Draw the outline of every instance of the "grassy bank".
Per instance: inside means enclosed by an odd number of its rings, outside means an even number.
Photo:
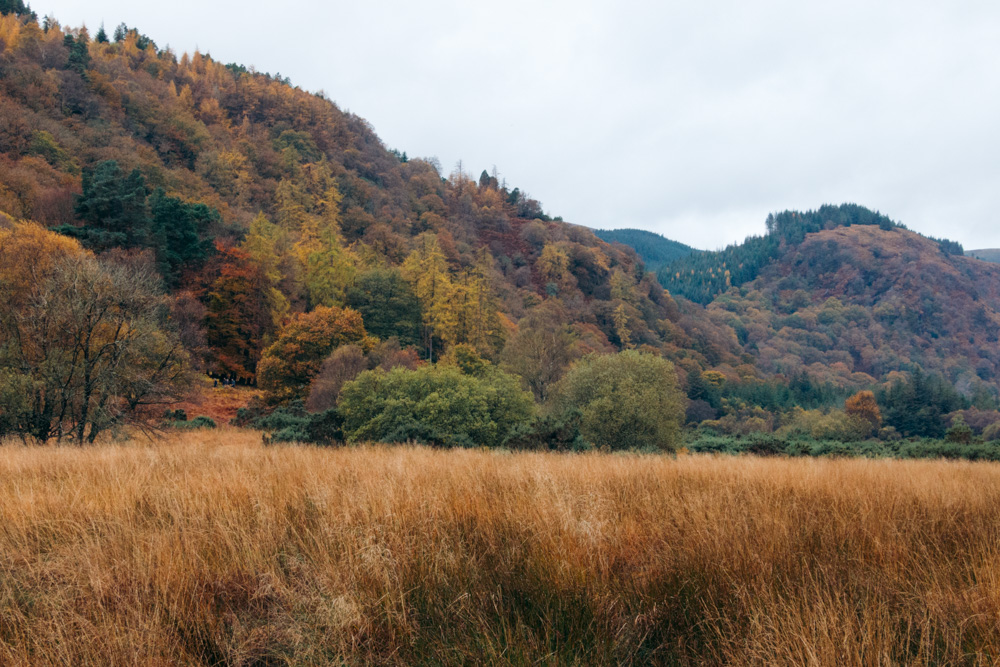
[[[0,447],[0,664],[314,664],[335,663],[750,664],[967,664],[1000,660],[1000,512],[1000,466],[991,463],[696,456],[564,455],[408,448],[263,447],[254,433],[221,429],[177,434],[164,442],[77,448]]]

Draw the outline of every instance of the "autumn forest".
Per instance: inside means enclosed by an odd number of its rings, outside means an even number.
[[[1000,427],[998,408],[1000,267],[964,256],[960,244],[921,236],[877,212],[852,204],[770,215],[763,234],[718,251],[699,251],[632,230],[598,233],[548,214],[537,200],[490,168],[477,173],[459,163],[453,170],[384,146],[366,121],[284,79],[198,53],[177,55],[124,23],[111,31],[66,28],[17,2],[5,6],[0,28],[0,432],[28,439],[90,441],[125,428],[197,427],[224,421],[261,430],[277,440],[325,443],[375,441],[543,449],[750,450],[916,455],[930,447],[922,439],[952,438],[958,456],[992,458]],[[208,389],[232,391],[229,410],[188,415]]]

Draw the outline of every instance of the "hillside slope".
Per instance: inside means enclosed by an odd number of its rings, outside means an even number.
[[[46,31],[27,15],[0,16],[0,223],[30,219],[76,238],[97,252],[124,253],[155,265],[172,297],[173,321],[200,369],[254,384],[261,353],[297,315],[328,305],[357,309],[368,335],[418,349],[425,359],[435,359],[458,344],[468,344],[487,359],[512,365],[539,342],[532,334],[557,328],[567,349],[561,364],[589,352],[641,347],[671,358],[685,377],[716,367],[733,383],[769,372],[789,377],[802,373],[843,385],[862,386],[923,364],[965,387],[996,380],[997,275],[990,265],[960,256],[960,245],[914,235],[885,216],[853,204],[771,215],[766,234],[718,252],[691,252],[661,267],[658,281],[644,271],[635,249],[603,241],[592,231],[548,216],[538,201],[487,172],[444,174],[434,159],[414,159],[384,146],[367,122],[284,80],[198,54],[178,56],[132,28],[120,26],[111,39],[49,22]],[[648,257],[691,251],[658,236],[625,231]]]
[[[261,352],[293,315],[322,306],[350,306],[362,313],[367,333],[413,346],[432,357],[459,343],[471,345],[488,358],[498,360],[520,321],[543,304],[567,326],[576,355],[642,344],[702,368],[737,359],[740,352],[733,333],[712,323],[703,310],[679,307],[641,267],[633,250],[603,242],[587,229],[552,219],[533,198],[484,171],[477,178],[460,171],[446,175],[434,159],[414,159],[384,146],[369,125],[324,97],[298,89],[287,80],[198,54],[178,56],[134,29],[119,25],[111,38],[47,21],[45,31],[31,16],[0,16],[0,225],[30,219],[78,239],[96,252],[122,249],[155,263],[174,299],[174,320],[202,369],[253,384]],[[420,279],[432,274],[431,290]]]
[[[667,264],[697,252],[696,249],[658,234],[643,230],[626,228],[609,230],[593,230],[596,236],[609,243],[620,243],[635,249],[644,264],[647,271],[657,272],[660,268]]]
[[[941,373],[966,392],[983,382],[995,385],[1000,371],[1000,351],[996,345],[1000,331],[1000,266],[945,251],[940,242],[897,227],[887,229],[857,225],[809,233],[800,244],[786,247],[776,260],[765,267],[755,279],[716,297],[707,308],[724,316],[736,330],[747,351],[755,355],[762,370],[792,376],[805,372],[814,378],[861,387],[891,378],[894,371],[908,371],[918,367]]]

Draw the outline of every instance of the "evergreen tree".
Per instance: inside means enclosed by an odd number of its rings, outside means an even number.
[[[6,15],[11,14],[20,17],[28,17],[32,20],[37,20],[37,16],[35,12],[31,10],[30,6],[24,3],[23,0],[0,0],[0,14]]]
[[[54,231],[78,238],[86,247],[97,250],[103,250],[113,247],[133,248],[148,245],[150,219],[146,202],[147,192],[145,179],[136,168],[126,177],[115,160],[100,162],[94,169],[84,171],[82,182],[83,193],[79,196],[76,207],[76,214],[84,223],[83,228],[65,224]]]
[[[968,401],[961,396],[952,386],[939,376],[926,374],[918,367],[912,374],[908,381],[894,383],[891,387],[880,392],[878,402],[882,410],[884,422],[905,436],[940,438],[945,435],[946,426],[944,416],[951,412],[969,407]]]
[[[183,267],[196,268],[202,264],[209,254],[210,243],[202,238],[210,224],[220,219],[219,212],[203,204],[190,204],[176,198],[167,196],[162,189],[158,188],[149,199],[152,221],[152,229],[151,240],[156,251],[158,266],[168,285],[177,286]]]
[[[68,69],[75,71],[83,75],[90,64],[90,56],[88,46],[88,39],[86,33],[82,33],[78,38],[74,39],[72,35],[67,34],[64,38],[64,46],[66,46],[69,52],[67,64]]]
[[[390,268],[375,268],[361,274],[347,292],[346,299],[347,305],[361,313],[367,332],[384,340],[396,336],[402,346],[415,346],[420,344],[420,335],[421,313],[420,303],[409,284],[404,280],[398,269]]]

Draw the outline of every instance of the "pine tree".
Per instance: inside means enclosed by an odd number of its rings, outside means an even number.
[[[152,226],[151,241],[156,251],[158,266],[168,285],[172,287],[178,284],[182,268],[198,268],[207,258],[211,243],[202,237],[207,231],[210,224],[220,220],[219,212],[203,204],[190,204],[176,198],[167,196],[162,188],[158,188],[149,199]]]
[[[115,160],[100,162],[93,170],[85,170],[83,176],[83,193],[77,200],[76,213],[85,224],[82,228],[69,225],[60,226],[56,231],[77,238],[89,248],[100,250],[116,247],[132,248],[144,246],[148,243],[150,222],[146,199],[147,193],[145,179],[136,168],[126,177]]]

